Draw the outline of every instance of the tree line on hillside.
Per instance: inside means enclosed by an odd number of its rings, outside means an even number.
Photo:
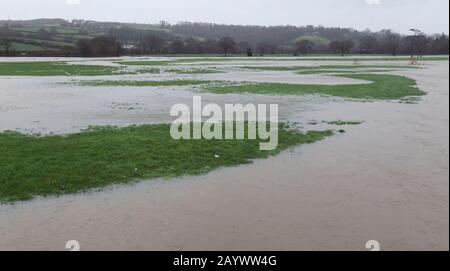
[[[25,43],[43,47],[42,56],[50,53],[71,56],[79,55],[89,57],[100,56],[139,55],[184,54],[245,54],[249,56],[259,55],[282,54],[302,55],[311,54],[331,54],[343,55],[352,53],[365,54],[422,55],[426,54],[449,55],[449,38],[447,34],[433,35],[426,35],[416,30],[410,35],[401,35],[390,30],[385,30],[377,32],[365,31],[359,31],[347,28],[332,28],[308,26],[303,27],[285,26],[242,26],[199,23],[179,23],[174,25],[164,22],[154,25],[145,25],[114,23],[106,23],[91,21],[76,20],[68,21],[56,19],[50,20],[54,24],[70,30],[70,34],[60,34],[57,26],[43,27],[34,31],[16,31],[24,27],[33,27],[37,24],[42,24],[48,21],[40,20],[5,22],[2,28],[0,20],[0,54],[7,55],[14,55],[14,43]]]
[[[230,36],[226,36],[216,40],[208,40],[196,39],[191,37],[183,39],[181,38],[171,39],[158,35],[150,33],[142,36],[136,44],[125,44],[120,42],[120,40],[112,35],[103,37],[99,37],[89,40],[80,40],[77,44],[77,48],[82,56],[116,56],[121,54],[132,55],[153,55],[176,54],[222,54],[226,56],[230,54],[245,54],[249,56],[259,55],[260,56],[278,54],[285,54],[302,55],[322,53],[333,53],[337,55],[344,55],[353,53],[364,54],[380,54],[422,56],[426,54],[433,55],[449,55],[449,38],[446,34],[431,36],[427,36],[420,33],[407,36],[402,36],[391,31],[385,31],[383,35],[379,38],[369,35],[363,37],[356,43],[348,39],[331,41],[327,46],[305,39],[301,40],[290,46],[279,46],[264,42],[253,44],[243,41],[237,41]]]

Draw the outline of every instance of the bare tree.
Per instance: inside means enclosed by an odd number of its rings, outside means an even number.
[[[252,47],[248,42],[242,41],[237,44],[237,52],[240,53],[246,53],[248,49]]]
[[[142,43],[140,47],[143,53],[156,54],[160,53],[164,43],[164,40],[160,37],[156,35],[150,34],[151,35],[146,35],[143,39]]]
[[[343,57],[346,53],[350,53],[352,49],[353,49],[355,45],[353,41],[349,40],[344,40],[343,42],[342,40],[341,54]]]
[[[433,38],[429,47],[431,47],[429,49],[430,53],[437,54],[441,54],[448,55],[449,53],[449,36],[445,34],[441,34],[439,35],[435,35]]]
[[[374,36],[370,35],[366,35],[368,36],[365,36],[360,39],[359,48],[363,54],[364,53],[365,53],[369,54],[374,52],[378,46],[379,45],[377,40]]]
[[[330,43],[330,49],[332,49],[337,55],[338,51],[343,57],[346,53],[350,53],[354,46],[354,45],[353,41],[349,40],[345,40],[341,41],[334,41]]]
[[[341,44],[341,42],[339,41],[332,41],[329,45],[329,49],[335,53],[333,54],[338,54],[340,50]]]
[[[266,52],[267,52],[269,48],[269,44],[266,42],[259,42],[257,45],[257,50],[260,56],[264,56]]]
[[[236,47],[236,43],[233,38],[227,36],[220,39],[219,44],[220,47],[223,51],[225,56],[227,56],[229,53],[234,51]]]
[[[276,53],[278,50],[278,46],[272,44],[268,44],[267,49],[270,54],[276,54]]]
[[[252,48],[248,48],[247,51],[247,56],[249,57],[253,57],[253,53]]]
[[[120,56],[122,50],[121,46],[113,37],[105,36],[99,36],[92,39],[81,39],[77,42],[77,46],[79,54],[84,57],[101,57]]]
[[[396,56],[400,46],[401,40],[401,36],[397,33],[392,32],[391,30],[387,30],[386,32],[385,30],[382,40],[382,46],[383,48],[394,56]]]
[[[296,53],[302,54],[306,54],[311,50],[312,50],[315,44],[312,42],[308,40],[301,40],[296,43]]]
[[[11,43],[8,38],[6,34],[4,34],[0,36],[0,48],[3,48],[6,56],[7,55],[8,56],[10,51],[11,45]]]
[[[173,41],[172,42],[170,45],[170,52],[175,54],[179,54],[184,52],[185,50],[185,45],[182,39],[177,39]]]
[[[425,54],[428,47],[428,45],[430,41],[428,37],[424,35],[422,35],[417,37],[417,45],[418,55],[421,57],[423,57]]]
[[[0,29],[0,47],[3,47],[6,55],[8,56],[10,52],[10,47],[11,49],[12,45],[10,38],[10,33],[9,24],[8,24],[3,28],[5,29]]]

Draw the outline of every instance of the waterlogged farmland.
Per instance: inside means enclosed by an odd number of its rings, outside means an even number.
[[[151,249],[196,249],[188,244],[203,244],[202,249],[244,249],[252,247],[277,249],[277,239],[282,249],[301,249],[302,243],[319,247],[332,249],[336,240],[345,236],[349,247],[375,237],[390,241],[385,247],[421,247],[421,238],[410,239],[422,230],[446,225],[446,208],[438,208],[434,199],[448,201],[448,62],[448,58],[426,57],[418,65],[410,65],[408,58],[379,57],[359,58],[316,57],[312,58],[287,57],[259,58],[144,57],[140,58],[90,59],[65,58],[31,59],[0,59],[0,148],[3,158],[0,163],[0,201],[3,207],[23,201],[25,206],[45,206],[38,217],[27,207],[20,210],[20,215],[29,214],[29,224],[41,223],[59,209],[72,213],[80,208],[93,210],[78,215],[81,222],[97,216],[89,225],[95,229],[98,221],[109,221],[102,231],[83,232],[87,236],[96,235],[95,242],[84,242],[86,248],[105,248],[117,229],[125,227],[123,217],[132,210],[134,219],[128,235],[117,241],[124,247],[132,244]],[[192,105],[193,96],[201,96],[203,104],[277,104],[279,109],[279,145],[274,151],[266,152],[259,150],[259,140],[174,140],[170,137],[171,109],[175,104]],[[223,231],[234,229],[239,238],[232,244],[211,232],[194,232],[174,238],[162,232],[178,233],[181,228],[193,228],[189,221],[204,221],[203,226]],[[20,231],[15,231],[20,220],[0,210],[0,216],[8,233],[7,239],[0,241],[0,249],[18,240]],[[389,228],[407,222],[418,227],[400,231],[386,231],[374,221],[377,215],[388,216]],[[330,224],[336,225],[339,236],[331,236],[330,243],[320,237]],[[308,235],[299,235],[295,227],[285,228],[274,221],[289,221],[289,225],[297,225]],[[56,229],[64,227],[64,214],[48,223]],[[442,247],[442,236],[430,233],[426,240]],[[429,206],[433,213],[420,209],[410,213],[410,203],[414,200],[418,206]],[[28,245],[41,250],[53,241],[41,240]],[[39,235],[46,229],[28,228],[29,233]],[[54,242],[65,233],[55,230]],[[258,236],[257,232],[271,232],[265,239]],[[359,232],[350,238],[348,230]],[[150,233],[143,234],[143,229],[153,229]],[[378,192],[370,194],[366,187]],[[71,233],[82,233],[74,228]]]
[[[350,98],[357,101],[394,100],[424,96],[425,92],[417,87],[415,80],[404,76],[387,74],[396,70],[412,70],[422,68],[414,65],[389,65],[385,64],[355,65],[338,65],[266,66],[269,61],[302,63],[306,60],[286,59],[248,59],[248,63],[262,63],[255,66],[215,66],[211,58],[204,58],[204,68],[195,68],[188,65],[201,62],[201,58],[183,59],[118,61],[114,60],[25,62],[0,63],[0,75],[11,76],[7,82],[14,83],[14,76],[26,76],[26,80],[33,82],[35,77],[40,77],[36,85],[45,84],[53,92],[47,96],[47,102],[55,102],[54,106],[65,112],[65,105],[53,99],[66,95],[63,102],[72,104],[78,100],[78,107],[72,107],[71,117],[58,120],[66,126],[72,123],[74,129],[57,131],[45,126],[49,119],[37,118],[32,126],[0,127],[5,130],[1,136],[1,150],[6,156],[1,165],[0,185],[1,183],[0,200],[9,201],[28,199],[38,196],[66,194],[112,184],[152,178],[199,174],[218,167],[248,163],[253,158],[262,158],[301,143],[314,142],[314,136],[310,140],[303,134],[318,133],[318,139],[323,139],[320,133],[331,135],[334,127],[348,122],[340,120],[318,120],[327,127],[318,127],[319,131],[311,127],[315,120],[310,120],[305,124],[292,117],[289,106],[284,110],[283,123],[292,125],[294,130],[280,129],[279,147],[273,152],[255,153],[252,146],[257,146],[257,140],[244,141],[236,139],[222,142],[218,140],[175,140],[170,137],[168,125],[159,126],[155,123],[170,123],[170,103],[177,104],[192,95],[206,95],[207,100],[222,101],[222,97],[232,93],[251,100],[254,94],[269,96],[265,99],[287,99],[282,96],[307,96],[312,100],[319,99],[323,102],[337,98]],[[116,95],[124,96],[123,100],[110,101],[101,123],[90,118],[98,116],[103,108],[96,110],[88,104],[92,94],[99,100],[111,100]],[[158,114],[148,113],[146,99],[163,99],[158,106]],[[14,110],[14,104],[2,105],[6,112],[15,111],[43,110],[41,104]],[[320,83],[321,78],[328,78],[332,83],[337,77],[348,81],[344,84]],[[302,78],[310,77],[320,80],[316,84],[302,82]],[[230,80],[225,77],[232,73],[240,73],[240,80]],[[272,73],[268,77],[281,82],[262,82],[266,76],[263,72]],[[227,58],[216,58],[216,62],[234,63]],[[253,82],[254,70],[259,71],[259,81]],[[36,92],[44,95],[48,91],[44,86]],[[284,82],[293,76],[298,77],[296,82]],[[88,123],[78,123],[84,118],[80,115],[88,116]],[[343,133],[345,129],[335,127],[336,132]],[[123,120],[132,116],[139,121]],[[295,137],[287,140],[289,132]],[[301,74],[306,71],[312,72],[307,76]],[[329,73],[321,76],[317,71]],[[239,98],[231,104],[241,103]],[[82,77],[89,77],[94,79],[76,79]],[[303,106],[301,101],[295,106]],[[376,70],[371,74],[369,68]]]

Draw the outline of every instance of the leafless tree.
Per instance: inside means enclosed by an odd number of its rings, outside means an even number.
[[[156,35],[150,34],[151,35],[147,35],[144,37],[140,46],[141,50],[145,55],[147,53],[152,54],[157,54],[161,52],[161,49],[164,43],[163,39]]]
[[[269,49],[269,44],[266,42],[259,42],[257,45],[257,50],[260,56],[264,56],[267,52]]]
[[[315,44],[312,42],[308,40],[301,40],[296,43],[296,53],[302,54],[306,54],[311,50],[312,50]]]
[[[5,55],[9,55],[10,50],[11,46],[11,43],[8,38],[5,34],[4,34],[0,36],[0,48],[3,48],[5,53]]]
[[[445,34],[439,34],[441,35],[436,35],[433,37],[429,47],[431,47],[429,49],[430,53],[435,54],[439,54],[448,55],[449,53],[449,36]]]
[[[116,56],[120,56],[122,50],[121,46],[113,37],[105,36],[99,36],[92,39],[82,39],[77,42],[77,46],[79,54],[84,57],[103,57]]]
[[[360,39],[359,48],[360,49],[362,53],[367,53],[369,54],[374,52],[378,46],[379,45],[377,40],[375,36],[370,35],[366,35],[368,36],[365,36]]]
[[[339,41],[332,41],[329,45],[329,49],[335,53],[333,54],[338,54],[340,50],[341,44],[341,42]]]
[[[342,40],[341,54],[343,57],[346,53],[350,53],[352,49],[353,49],[355,45],[353,41],[349,40],[344,40],[343,42]]]
[[[6,55],[9,55],[10,51],[10,49],[12,46],[12,44],[10,38],[10,33],[9,24],[8,24],[2,29],[0,29],[0,49],[2,46],[4,50]]]
[[[234,51],[236,47],[236,43],[233,38],[227,36],[220,39],[219,44],[220,47],[223,51],[225,56],[226,56],[230,53]]]
[[[351,53],[349,52],[353,49],[354,45],[353,41],[349,40],[344,40],[340,41],[334,41],[331,43],[330,44],[330,49],[332,49],[337,55],[338,51],[343,57],[346,53]]]
[[[400,34],[392,32],[391,30],[388,30],[384,32],[382,40],[382,46],[384,49],[385,50],[390,53],[394,56],[396,56],[400,46],[401,41],[401,37]]]

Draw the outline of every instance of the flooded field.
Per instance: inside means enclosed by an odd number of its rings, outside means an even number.
[[[186,61],[158,67],[161,72],[95,76],[0,76],[0,131],[10,130],[30,134],[38,133],[43,135],[76,133],[91,126],[167,123],[173,120],[169,115],[170,108],[177,103],[191,104],[193,95],[201,95],[204,103],[279,104],[280,120],[293,123],[301,130],[345,129],[345,133],[339,133],[325,140],[286,151],[277,156],[236,167],[222,168],[200,176],[142,181],[132,185],[119,185],[88,193],[35,199],[30,201],[0,205],[0,250],[64,250],[66,241],[79,240],[82,250],[363,250],[368,240],[378,240],[383,250],[449,250],[449,65],[448,61],[426,61],[418,68],[398,68],[408,65],[408,61],[386,61],[366,60],[358,63],[321,60],[283,59],[200,61]],[[399,75],[414,79],[426,95],[411,103],[394,100],[358,100],[341,97],[312,95],[288,95],[236,93],[218,94],[203,91],[198,87],[189,85],[173,87],[81,86],[78,82],[88,80],[155,81],[174,80],[195,80],[316,85],[339,85],[368,84],[372,82],[329,74],[300,74],[293,70],[275,70],[276,67],[307,67],[346,65],[399,66],[370,72],[377,74]],[[94,59],[64,59],[79,64],[120,66],[116,60]],[[170,71],[170,70],[215,69],[216,73],[187,74]],[[337,120],[362,121],[360,125],[337,126],[329,123]],[[177,61],[176,58],[156,58],[151,61]],[[0,62],[20,60],[0,58]],[[60,59],[45,59],[45,61],[64,61]],[[261,71],[250,67],[267,67]],[[128,66],[134,71],[140,67]]]

